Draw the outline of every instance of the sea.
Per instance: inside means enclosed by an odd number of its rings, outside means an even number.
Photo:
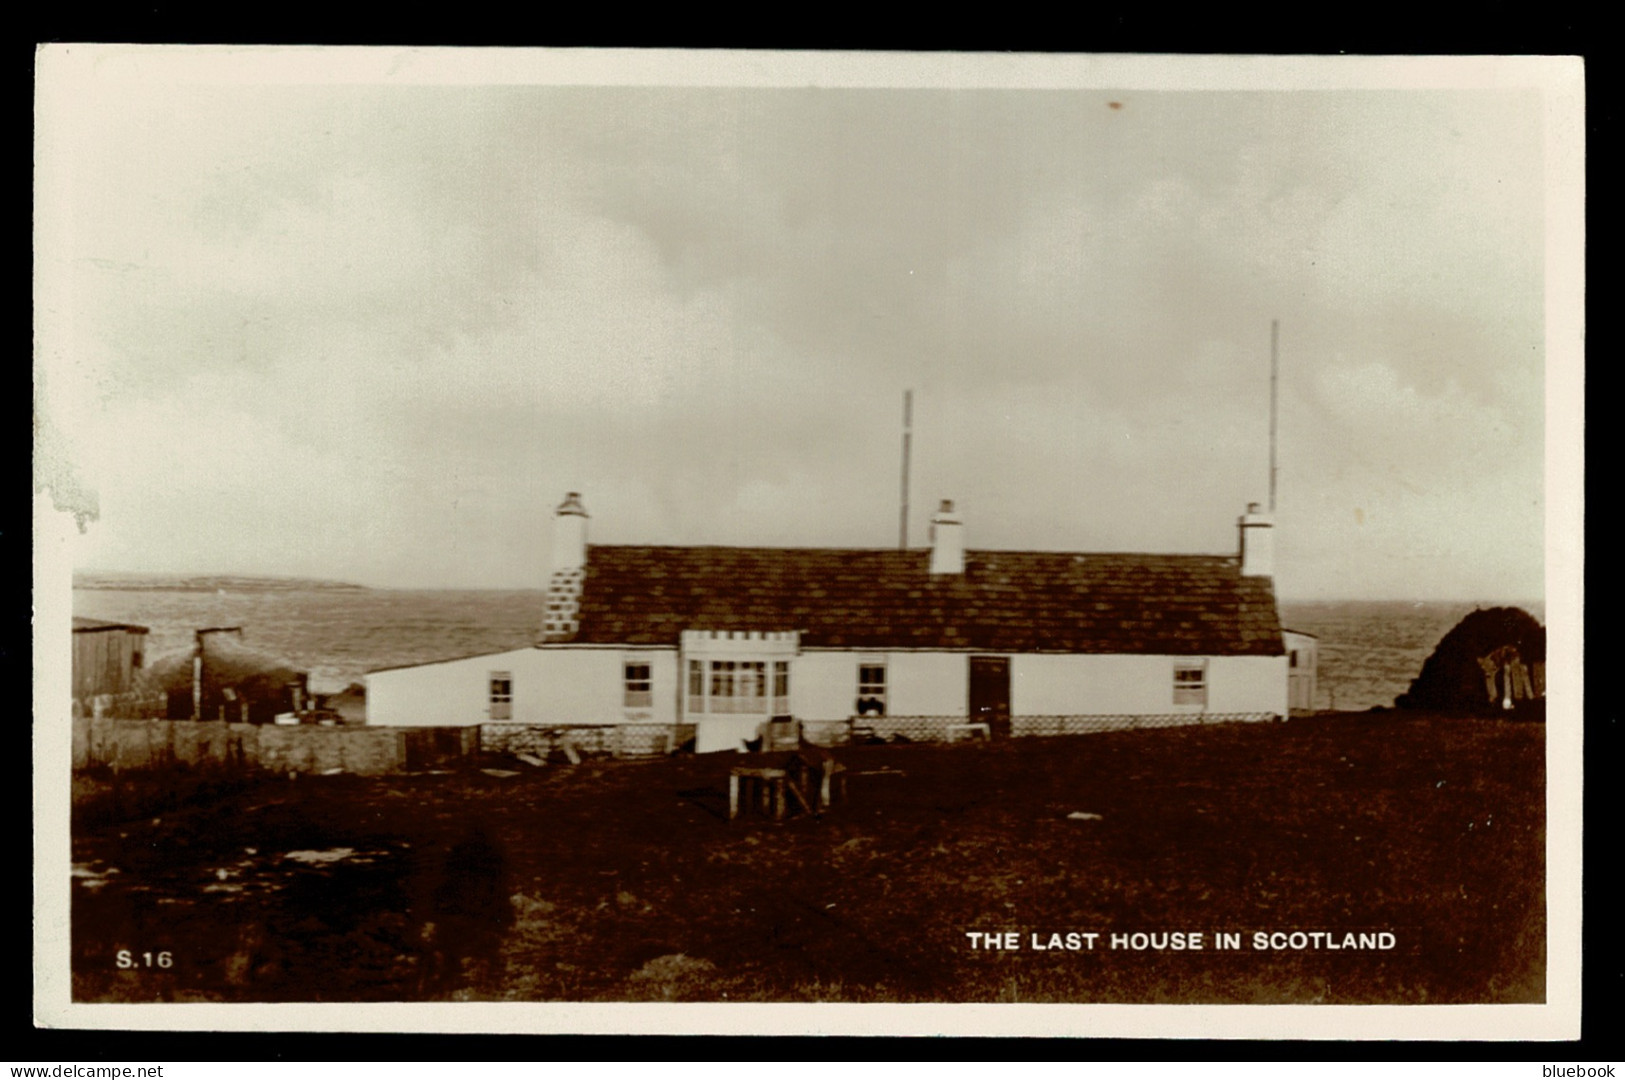
[[[147,626],[149,659],[190,650],[196,628],[241,626],[244,643],[308,671],[314,692],[340,692],[372,670],[526,647],[535,640],[546,595],[540,590],[417,590],[319,586],[260,585],[251,581],[209,587],[164,585],[131,587],[128,579],[113,586],[76,584],[73,594],[74,615]],[[1318,636],[1319,646],[1317,709],[1351,711],[1392,706],[1396,696],[1405,692],[1442,636],[1467,613],[1479,607],[1517,606],[1544,623],[1544,605],[1538,602],[1282,601],[1280,610],[1285,627]]]

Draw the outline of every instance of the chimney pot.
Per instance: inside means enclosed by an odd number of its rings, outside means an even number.
[[[964,554],[963,525],[954,511],[952,500],[944,499],[932,520],[930,534],[932,544],[930,570],[931,574],[964,574]]]
[[[556,508],[553,535],[551,567],[553,573],[582,568],[586,559],[586,534],[588,515],[581,503],[579,492],[568,492],[564,501]]]
[[[1248,503],[1247,513],[1239,519],[1241,576],[1273,577],[1273,521],[1271,517],[1260,512],[1260,503]]]

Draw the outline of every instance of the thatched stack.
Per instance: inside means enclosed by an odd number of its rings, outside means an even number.
[[[1545,629],[1533,616],[1519,608],[1499,607],[1472,611],[1443,637],[1406,693],[1396,698],[1395,707],[1489,714],[1541,700],[1544,695]]]
[[[216,633],[205,635],[203,648],[202,719],[219,719],[224,704],[226,718],[235,721],[242,717],[241,701],[247,700],[250,722],[270,723],[275,715],[295,708],[289,684],[297,684],[302,698],[308,685],[308,675],[288,662],[244,644],[237,636]],[[145,669],[144,682],[152,689],[163,690],[168,696],[170,718],[189,718],[192,714],[193,670],[193,650],[159,657]]]

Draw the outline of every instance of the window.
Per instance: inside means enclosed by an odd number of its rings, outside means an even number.
[[[855,712],[860,716],[872,715],[877,716],[886,716],[886,667],[882,664],[860,664],[858,671],[858,691]]]
[[[719,661],[710,661],[709,700],[707,712],[716,713],[766,713],[766,663],[762,661]]]
[[[1173,696],[1173,705],[1195,705],[1205,707],[1207,703],[1206,660],[1177,662],[1174,669]]]
[[[692,659],[689,661],[688,694],[688,711],[697,713],[705,711],[705,676],[704,661]]]
[[[1294,668],[1300,667],[1300,655],[1298,650],[1294,649],[1289,651],[1289,667]]]
[[[507,720],[512,718],[512,705],[513,697],[511,672],[492,672],[489,681],[489,718],[493,720]]]
[[[650,663],[645,661],[629,661],[624,664],[624,705],[628,708],[648,708],[652,706],[652,684]]]
[[[773,665],[773,714],[778,715],[788,715],[790,711],[789,700],[789,661],[775,661]]]

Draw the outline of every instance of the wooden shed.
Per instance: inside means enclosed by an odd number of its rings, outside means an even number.
[[[130,693],[135,690],[136,674],[143,668],[148,627],[75,616],[73,620],[73,658],[72,663],[73,697],[82,701],[101,695]]]
[[[1283,637],[1288,653],[1289,710],[1292,715],[1308,715],[1317,711],[1317,686],[1319,641],[1317,636],[1309,633],[1283,628]]]

